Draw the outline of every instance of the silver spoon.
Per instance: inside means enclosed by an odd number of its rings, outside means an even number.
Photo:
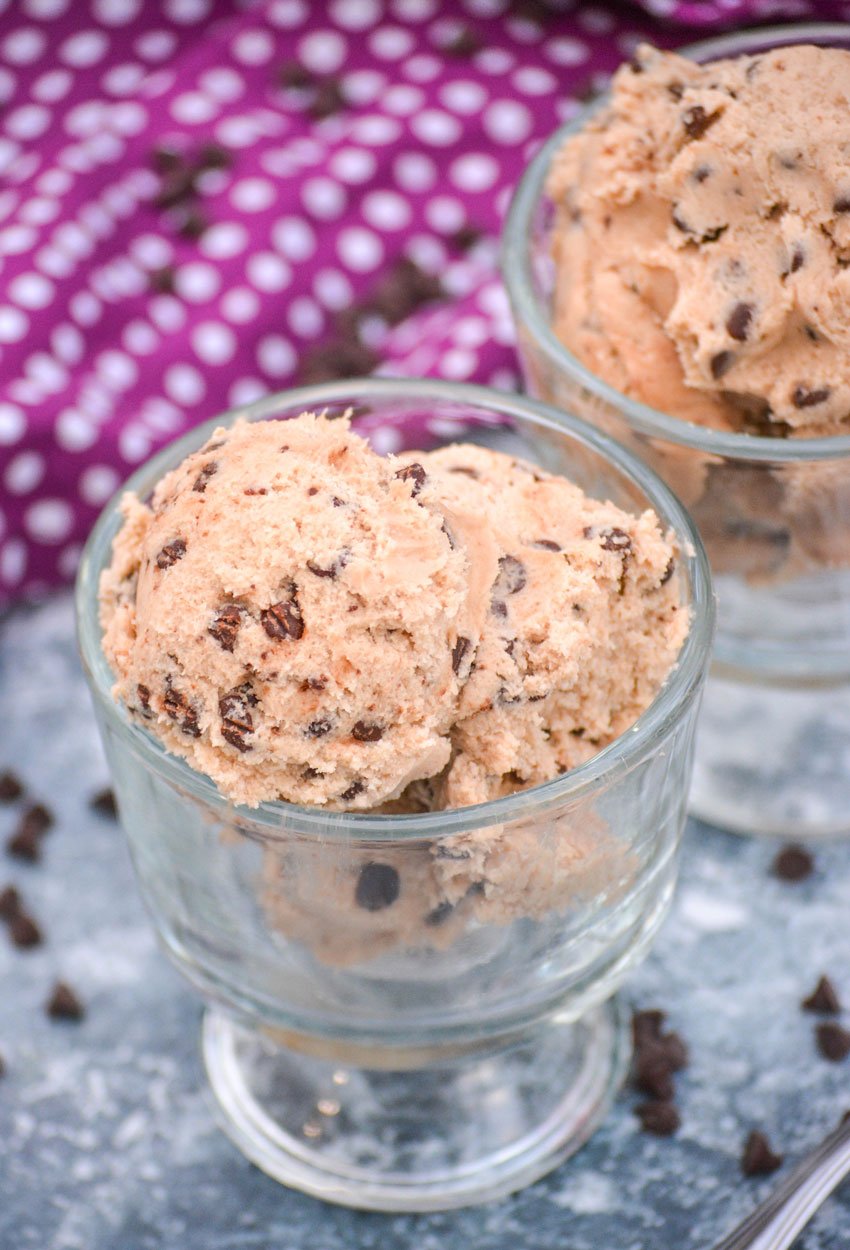
[[[850,1117],[846,1117],[811,1154],[802,1160],[768,1198],[761,1204],[730,1234],[715,1246],[713,1250],[787,1250],[826,1198],[850,1172]]]

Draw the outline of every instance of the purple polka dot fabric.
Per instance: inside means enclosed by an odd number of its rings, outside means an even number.
[[[497,274],[497,241],[511,190],[535,148],[644,37],[670,47],[704,32],[750,21],[850,18],[850,5],[791,0],[645,1],[641,4],[487,0],[264,0],[0,0],[0,604],[40,593],[73,577],[83,541],[105,500],[138,464],[189,426],[297,380],[306,353],[334,337],[345,311],[365,299],[402,255],[440,278],[445,296],[392,327],[373,327],[381,373],[477,380],[507,390],[518,384],[509,311]],[[228,152],[228,166],[206,168],[197,180],[206,229],[190,231],[174,206],[164,205],[151,154],[165,146],[191,155],[210,143]],[[321,120],[312,117],[302,73],[341,92],[344,106]],[[458,246],[457,233],[470,226],[481,236],[471,247]]]

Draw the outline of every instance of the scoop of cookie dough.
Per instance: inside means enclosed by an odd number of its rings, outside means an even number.
[[[567,142],[553,164],[548,189],[557,207],[555,328],[561,339],[596,373],[622,391],[668,413],[715,428],[770,435],[850,432],[850,168],[847,157],[847,118],[850,107],[850,51],[799,45],[702,65],[642,45],[631,63],[617,71],[609,106]]]
[[[273,799],[344,809],[411,810],[473,804],[551,779],[585,760],[628,728],[656,694],[673,664],[686,629],[673,550],[651,511],[635,518],[612,504],[590,499],[568,481],[498,452],[461,444],[398,458],[379,456],[342,421],[307,414],[286,422],[234,423],[160,481],[149,504],[128,495],[110,566],[101,587],[105,653],[117,676],[116,694],[164,743],[212,778],[227,797],[248,805]]]

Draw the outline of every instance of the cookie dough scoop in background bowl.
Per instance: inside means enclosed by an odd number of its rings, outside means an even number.
[[[643,47],[616,75],[613,92],[570,121],[537,153],[517,189],[505,230],[503,265],[528,389],[564,412],[587,419],[650,464],[689,508],[706,545],[718,594],[718,634],[698,731],[691,811],[736,832],[806,837],[850,832],[850,234],[850,184],[842,148],[850,92],[850,28],[846,24],[777,27],[728,35],[670,54]],[[693,63],[723,62],[710,73]]]
[[[104,511],[83,554],[77,587],[79,644],[139,882],[165,950],[206,1001],[202,1050],[223,1128],[252,1161],[281,1182],[340,1205],[391,1211],[439,1210],[493,1199],[536,1180],[578,1148],[602,1120],[623,1076],[630,1048],[614,992],[647,951],[672,898],[691,767],[694,726],[713,633],[713,598],[705,553],[688,515],[654,473],[599,433],[534,401],[447,382],[370,379],[306,388],[270,398],[195,430],[142,467]],[[609,728],[589,743],[587,724]],[[207,541],[219,529],[214,560]]]

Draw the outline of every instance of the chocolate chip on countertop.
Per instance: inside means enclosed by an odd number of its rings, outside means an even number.
[[[179,537],[164,546],[157,556],[156,561],[157,567],[161,569],[165,569],[173,565],[185,555],[187,548],[185,540]]]
[[[0,920],[9,921],[22,910],[22,900],[19,892],[16,887],[9,885],[0,892]]]
[[[215,475],[218,470],[218,462],[214,460],[208,462],[202,467],[194,481],[192,488],[193,492],[204,493],[210,479]]]
[[[24,793],[24,785],[15,773],[10,770],[5,770],[0,775],[0,803],[11,803],[17,801]]]
[[[304,624],[294,585],[289,589],[289,598],[281,600],[260,613],[261,624],[268,636],[274,639],[289,639],[298,640],[303,636]]]
[[[741,1156],[741,1169],[745,1176],[757,1176],[771,1174],[779,1168],[783,1161],[783,1156],[774,1153],[765,1134],[758,1130],[752,1130],[747,1139]]]
[[[117,805],[114,793],[112,789],[107,787],[95,793],[89,801],[89,805],[92,810],[105,817],[112,819],[116,819],[118,815]]]
[[[795,883],[808,878],[814,870],[814,860],[810,852],[800,845],[788,845],[779,852],[773,861],[772,870],[773,874],[783,881]]]
[[[720,109],[709,113],[700,105],[695,105],[687,109],[682,115],[682,125],[689,139],[696,140],[702,137],[707,131],[712,126],[718,121],[721,115]]]
[[[457,675],[465,658],[471,646],[471,640],[467,637],[459,636],[456,641],[452,650],[452,670]]]
[[[366,864],[361,870],[356,887],[355,898],[358,906],[370,912],[382,910],[392,905],[398,898],[400,891],[400,879],[397,870],[391,865],[374,861]]]
[[[384,731],[384,727],[378,723],[359,720],[353,726],[351,732],[355,740],[365,743],[373,743],[378,741],[383,737]]]
[[[635,1088],[661,1101],[669,1101],[673,1099],[675,1091],[672,1068],[666,1060],[663,1049],[648,1045],[635,1055],[632,1079]]]
[[[423,466],[417,462],[406,465],[395,473],[395,477],[401,480],[406,481],[411,483],[411,495],[416,498],[428,478]]]
[[[730,336],[737,341],[743,341],[747,339],[753,316],[754,310],[753,305],[743,302],[739,302],[732,309],[726,320],[726,329]]]
[[[735,357],[734,353],[728,350],[723,350],[713,355],[710,361],[710,368],[712,376],[715,380],[719,380],[731,369],[735,362]]]
[[[669,1136],[675,1133],[681,1125],[681,1117],[675,1105],[670,1101],[654,1101],[640,1104],[633,1110],[640,1121],[643,1131],[658,1136]]]
[[[818,1049],[823,1057],[834,1062],[842,1061],[850,1052],[850,1032],[835,1022],[825,1022],[816,1025],[815,1032]]]
[[[364,304],[364,310],[377,314],[390,325],[397,324],[426,304],[444,298],[445,292],[438,277],[425,270],[409,257],[401,256],[395,263],[379,284],[376,291]]]
[[[72,988],[65,982],[60,980],[56,982],[45,1005],[46,1014],[53,1019],[79,1022],[85,1015],[85,1010],[82,1003]]]
[[[803,409],[819,405],[828,399],[831,393],[831,388],[827,386],[811,389],[803,385],[799,385],[793,390],[792,401],[796,408]]]
[[[802,1009],[815,1013],[828,1014],[838,1014],[841,1009],[839,998],[831,980],[826,975],[821,975],[813,992],[801,1002]]]
[[[235,604],[229,604],[221,607],[217,612],[212,624],[208,628],[208,632],[225,651],[233,652],[239,631],[241,627],[241,611]]]
[[[14,945],[21,949],[27,949],[40,945],[43,939],[41,931],[35,920],[21,908],[8,919],[8,926],[11,939]]]
[[[38,862],[41,858],[41,835],[33,829],[21,826],[9,837],[6,843],[7,853],[11,856],[31,863]]]

